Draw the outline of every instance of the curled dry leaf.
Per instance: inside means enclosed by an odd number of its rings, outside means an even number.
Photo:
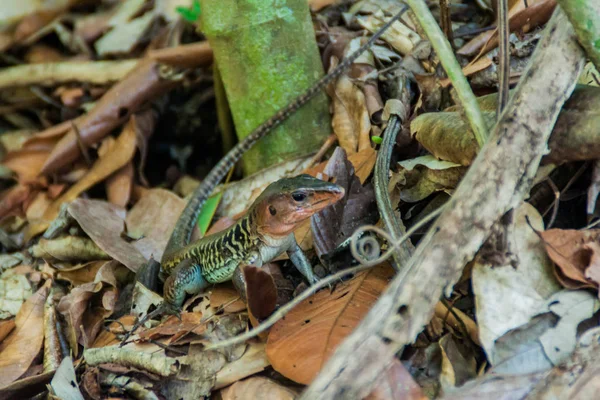
[[[70,293],[62,298],[59,303],[57,309],[65,318],[68,324],[67,337],[72,350],[76,352],[78,342],[86,348],[92,344],[101,328],[105,318],[111,315],[114,310],[118,295],[119,282],[123,282],[129,272],[116,261],[108,261],[97,272],[94,282],[87,283],[73,288]]]
[[[353,82],[347,75],[343,74],[337,80],[333,86],[330,96],[333,102],[333,109],[332,126],[340,144],[349,154],[353,154],[357,152],[359,148],[359,141],[361,137],[369,137],[371,126],[369,113],[364,93]],[[333,62],[332,68],[336,66]]]
[[[17,174],[19,181],[26,183],[30,181],[38,179],[38,173],[50,153],[44,150],[28,150],[20,150],[9,153],[2,162],[1,164],[10,169]]]
[[[593,288],[597,291],[599,283],[600,267],[598,252],[600,248],[597,243],[600,238],[600,230],[573,230],[552,229],[541,232],[548,255],[554,262],[556,275],[561,284],[569,289]]]
[[[125,126],[122,132],[116,141],[113,149],[104,156],[99,158],[85,176],[70,188],[63,195],[56,199],[46,211],[42,220],[30,225],[29,229],[26,236],[29,239],[42,232],[48,227],[50,223],[58,214],[63,203],[71,202],[83,192],[104,179],[128,163],[132,158],[135,152],[136,140],[136,135],[138,127],[138,123],[137,119],[134,115]]]
[[[457,186],[466,171],[466,168],[454,163],[446,161],[441,161],[430,155],[408,160],[397,163],[401,168],[393,179],[400,190],[400,199],[405,202],[415,203],[424,199],[436,192],[443,191],[450,192]]]
[[[267,356],[274,369],[290,379],[303,384],[309,384],[339,344],[360,322],[385,288],[394,273],[390,265],[383,265],[358,274],[351,280],[337,285],[333,292],[321,291],[301,303],[287,315],[273,326],[267,342]]]
[[[97,200],[77,199],[69,205],[68,210],[72,217],[76,220],[87,235],[103,250],[112,257],[119,261],[134,272],[142,265],[147,261],[133,244],[126,241],[121,235],[125,226],[124,219],[118,214],[123,212],[117,207],[105,202]]]
[[[110,259],[109,255],[97,246],[95,242],[87,238],[72,236],[67,236],[57,239],[48,240],[42,238],[38,243],[30,248],[30,253],[33,257],[38,258],[48,259],[56,261],[84,261],[103,260]]]
[[[129,162],[123,167],[111,175],[106,181],[107,197],[109,202],[121,207],[125,207],[129,202],[133,185],[134,171],[132,162]]]
[[[222,400],[262,399],[267,400],[293,400],[296,398],[297,392],[280,384],[279,384],[272,380],[264,377],[253,377],[239,381],[221,391]]]
[[[43,320],[44,310],[44,306],[49,290],[50,280],[43,286],[24,303],[17,315],[15,322],[16,328],[2,343],[0,350],[0,387],[4,387],[20,377],[29,367],[31,363],[41,350],[44,337]]]

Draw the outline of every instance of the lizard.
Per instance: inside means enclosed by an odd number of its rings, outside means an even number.
[[[391,18],[358,49],[340,62],[335,68],[263,123],[237,144],[216,164],[193,193],[181,214],[173,230],[162,257],[160,277],[165,283],[163,291],[164,301],[157,309],[136,323],[123,340],[122,345],[131,333],[148,320],[164,313],[172,313],[177,315],[186,293],[201,291],[208,283],[231,279],[233,273],[232,266],[226,263],[213,263],[209,257],[224,259],[218,252],[234,246],[232,240],[237,232],[254,230],[256,240],[258,228],[250,225],[263,218],[269,218],[266,211],[258,212],[260,204],[268,204],[269,200],[283,205],[287,202],[287,217],[297,221],[285,228],[293,228],[300,222],[326,206],[338,200],[343,194],[337,185],[312,181],[305,176],[278,181],[268,187],[254,203],[247,214],[235,225],[218,236],[205,238],[191,244],[189,242],[197,219],[202,207],[214,189],[227,173],[256,142],[282,123],[352,65],[357,58],[374,44],[388,28],[402,16],[408,7],[404,4],[398,12]],[[296,244],[292,243],[288,233],[288,241],[271,247],[270,251],[279,254],[288,251],[293,262],[311,284],[316,280],[306,257]],[[313,199],[312,212],[291,212],[295,189],[299,189],[297,193],[306,193],[308,199]],[[252,261],[250,254],[245,254],[246,258],[239,256],[240,262]],[[208,260],[214,267],[202,267],[202,260]],[[276,257],[270,254],[262,262]],[[249,246],[255,249],[251,253],[257,256],[256,248]]]

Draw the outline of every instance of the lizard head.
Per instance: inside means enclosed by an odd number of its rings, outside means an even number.
[[[307,174],[303,174],[292,178],[283,178],[269,185],[262,194],[258,197],[253,206],[259,232],[273,236],[287,236],[302,222],[323,209],[341,199],[344,195],[344,189],[338,185],[317,179]]]

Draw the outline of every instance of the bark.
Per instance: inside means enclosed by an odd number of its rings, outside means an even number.
[[[528,192],[541,158],[547,147],[546,143],[563,104],[573,90],[584,61],[584,54],[577,42],[572,27],[558,8],[547,27],[529,66],[500,120],[441,216],[421,242],[403,274],[398,275],[359,326],[339,347],[304,394],[302,399],[358,399],[368,395],[377,379],[390,364],[398,351],[413,341],[433,314],[435,305],[444,292],[447,296],[460,276],[464,265],[471,260],[489,235],[493,224],[510,209],[517,206]]]

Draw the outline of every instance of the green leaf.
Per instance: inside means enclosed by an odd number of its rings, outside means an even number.
[[[176,7],[176,11],[187,21],[193,23],[197,22],[199,20],[201,12],[201,8],[199,0],[194,0],[190,8],[180,7]]]
[[[371,139],[372,142],[376,144],[381,144],[383,139],[379,136],[372,136]]]
[[[223,191],[208,198],[203,206],[197,221],[200,232],[204,236],[209,227],[212,220],[220,203],[221,199],[223,195]]]

